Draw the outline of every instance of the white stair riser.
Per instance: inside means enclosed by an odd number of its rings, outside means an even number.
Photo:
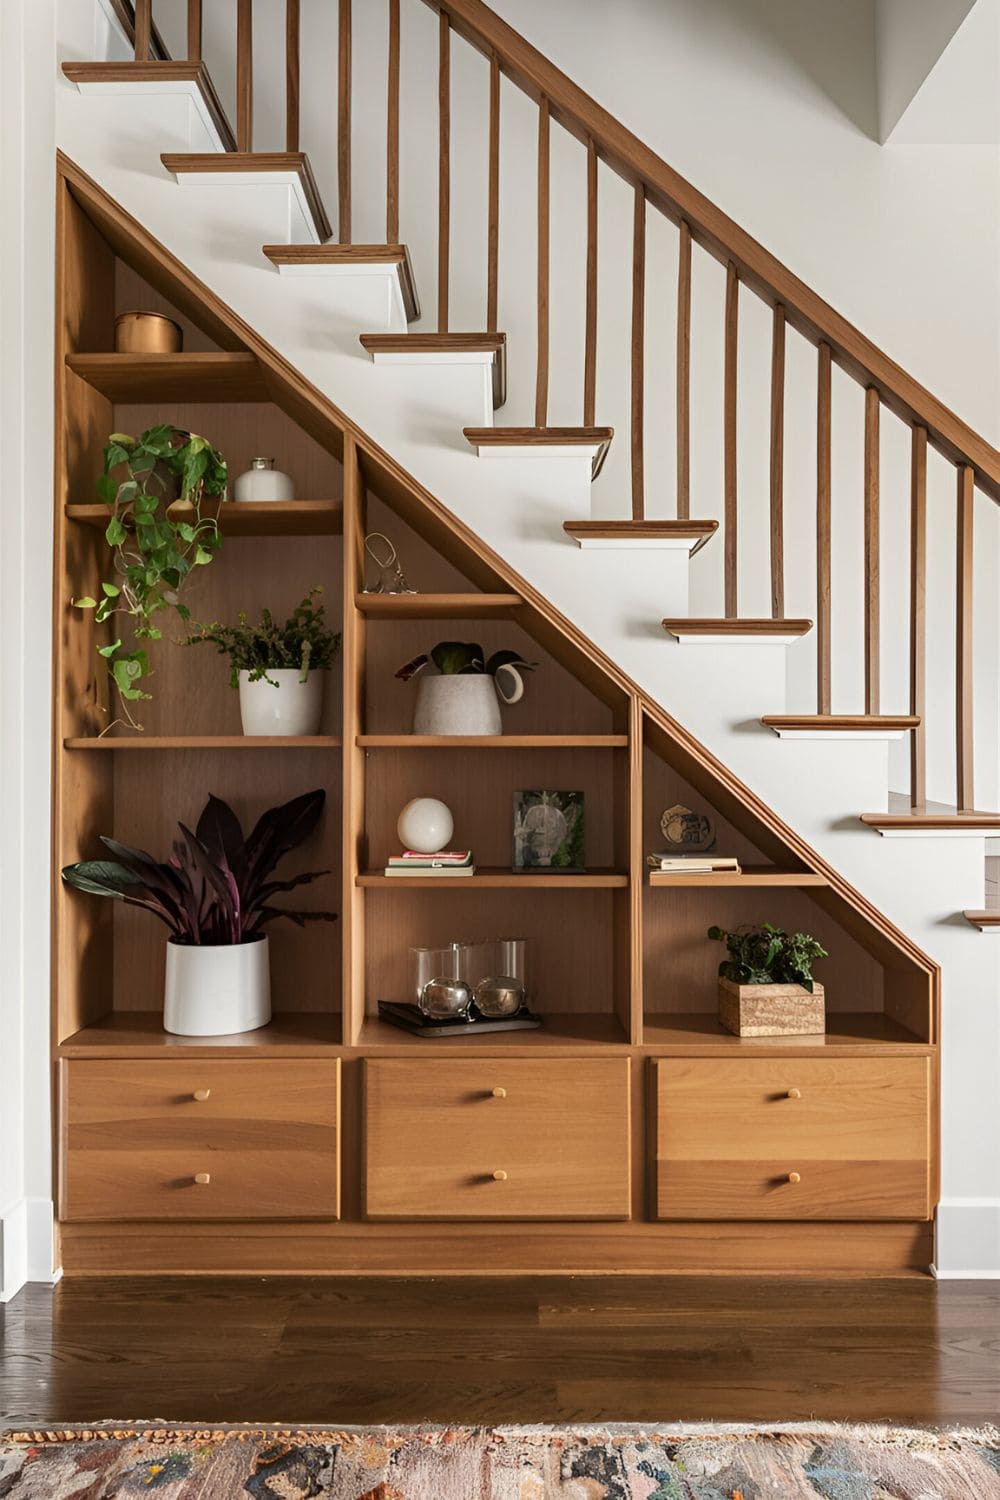
[[[199,88],[192,82],[181,80],[151,82],[83,82],[73,85],[85,94],[113,98],[121,102],[123,118],[131,119],[137,110],[145,111],[152,100],[161,97],[183,97],[188,103],[185,132],[174,145],[164,145],[163,150],[180,150],[194,153],[223,152],[225,147]],[[142,104],[131,103],[137,96],[143,100]]]
[[[352,330],[357,336],[364,332],[379,333],[405,333],[408,327],[398,274],[394,266],[387,269],[384,263],[356,264],[348,265],[320,264],[280,264],[275,268],[283,279],[303,278],[322,283],[322,296],[332,321]]]
[[[419,409],[421,422],[428,422],[427,434],[437,441],[461,441],[462,426],[489,427],[494,423],[491,367],[480,362],[447,362],[428,360],[418,372],[412,366],[416,359],[400,359],[379,355],[373,359],[358,344],[358,358],[373,368],[377,388],[400,409]]]
[[[282,171],[237,172],[225,171],[197,171],[176,173],[176,181],[181,187],[212,194],[214,210],[222,209],[228,226],[242,225],[244,211],[251,217],[256,211],[266,189],[276,194],[275,201],[283,205],[279,233],[265,243],[320,243],[319,236],[297,173]]]

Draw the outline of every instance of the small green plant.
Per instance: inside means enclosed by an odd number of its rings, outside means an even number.
[[[100,582],[100,597],[84,596],[71,601],[79,609],[93,612],[98,624],[120,614],[131,620],[133,640],[159,640],[163,635],[154,618],[163,609],[172,609],[185,620],[191,615],[179,597],[191,569],[209,564],[222,539],[215,514],[202,514],[204,500],[225,497],[228,467],[220,454],[204,437],[161,423],[136,438],[113,432],[104,448],[104,471],[97,483],[98,493],[110,511],[105,537],[113,555],[114,577]],[[140,684],[150,673],[149,656],[143,647],[123,644],[122,636],[98,648],[121,700],[126,720],[134,728],[140,728],[128,704],[151,697]],[[169,508],[179,478],[179,499],[190,507],[185,517],[170,518]]]
[[[803,933],[788,934],[769,922],[758,925],[745,925],[729,932],[714,924],[708,929],[707,936],[712,940],[725,942],[730,958],[719,965],[719,976],[739,984],[798,984],[811,993],[814,988],[811,968],[814,961],[829,955],[815,938]]]
[[[432,663],[442,675],[496,675],[504,669],[534,670],[536,664],[525,661],[519,652],[508,650],[496,651],[488,659],[479,643],[445,641],[437,644],[429,653],[421,654],[402,666],[395,675],[404,682],[408,681]]]
[[[252,623],[242,611],[236,624],[228,625],[218,622],[197,626],[184,645],[214,644],[220,654],[228,655],[230,662],[230,687],[238,688],[240,672],[247,671],[251,682],[263,680],[274,686],[279,686],[268,674],[271,670],[298,669],[300,682],[305,682],[311,670],[324,670],[333,665],[342,637],[327,626],[323,605],[314,602],[323,589],[316,585],[283,624],[276,623],[269,610],[263,610],[258,622]]]

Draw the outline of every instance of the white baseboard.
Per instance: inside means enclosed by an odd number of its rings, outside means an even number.
[[[937,1279],[1000,1279],[1000,1198],[951,1198],[940,1201],[937,1217],[935,1263],[931,1270]]]
[[[9,1301],[28,1281],[52,1285],[61,1278],[61,1269],[53,1269],[53,1205],[50,1199],[32,1198],[18,1200],[0,1216],[0,1304]]]

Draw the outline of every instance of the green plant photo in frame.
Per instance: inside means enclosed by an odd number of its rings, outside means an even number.
[[[584,795],[582,791],[527,790],[513,792],[513,866],[515,870],[566,872],[582,872],[584,868]]]

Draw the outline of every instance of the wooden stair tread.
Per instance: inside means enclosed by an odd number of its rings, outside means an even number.
[[[817,714],[813,715],[772,715],[762,716],[761,723],[771,728],[811,730],[878,732],[883,731],[908,730],[918,727],[921,721],[918,715],[829,715]]]
[[[722,638],[735,635],[786,636],[803,636],[813,627],[810,619],[775,619],[771,617],[753,618],[706,618],[684,617],[663,619],[662,625],[665,630],[674,635],[714,635]]]
[[[671,540],[692,542],[689,556],[700,550],[719,528],[719,521],[712,519],[701,520],[653,519],[638,519],[579,520],[564,522],[564,531],[582,545],[589,540],[600,541],[635,540],[638,544],[644,541]]]
[[[385,264],[396,268],[407,322],[414,322],[420,315],[420,307],[408,247],[404,244],[360,244],[329,242],[320,244],[265,245],[262,252],[276,267],[303,268],[330,266],[341,267],[356,265]]]
[[[163,153],[160,160],[167,171],[175,175],[193,175],[216,172],[241,173],[289,172],[298,176],[318,239],[321,243],[330,238],[332,231],[308,157],[305,152],[243,152],[233,151],[224,153]]]
[[[494,410],[504,405],[506,398],[506,334],[502,332],[470,332],[440,333],[420,332],[403,334],[389,333],[363,334],[359,336],[360,343],[373,358],[377,355],[408,354],[446,355],[483,353],[492,355],[492,398]]]
[[[963,915],[970,924],[982,930],[989,930],[995,928],[1000,928],[1000,909],[995,908],[977,911],[964,910]]]
[[[598,477],[614,435],[613,427],[580,426],[576,427],[495,427],[485,428],[467,427],[462,430],[473,448],[535,447],[542,449],[549,447],[595,447],[595,452],[592,464],[592,479]]]
[[[972,812],[895,814],[875,813],[860,814],[860,821],[866,826],[879,830],[900,831],[924,829],[929,830],[969,830],[1000,831],[1000,813],[992,812],[970,811]]]
[[[190,82],[197,88],[226,153],[236,152],[236,138],[204,61],[151,60],[143,61],[86,62],[73,60],[62,63],[63,75],[79,86],[105,86],[118,83],[124,85]]]

